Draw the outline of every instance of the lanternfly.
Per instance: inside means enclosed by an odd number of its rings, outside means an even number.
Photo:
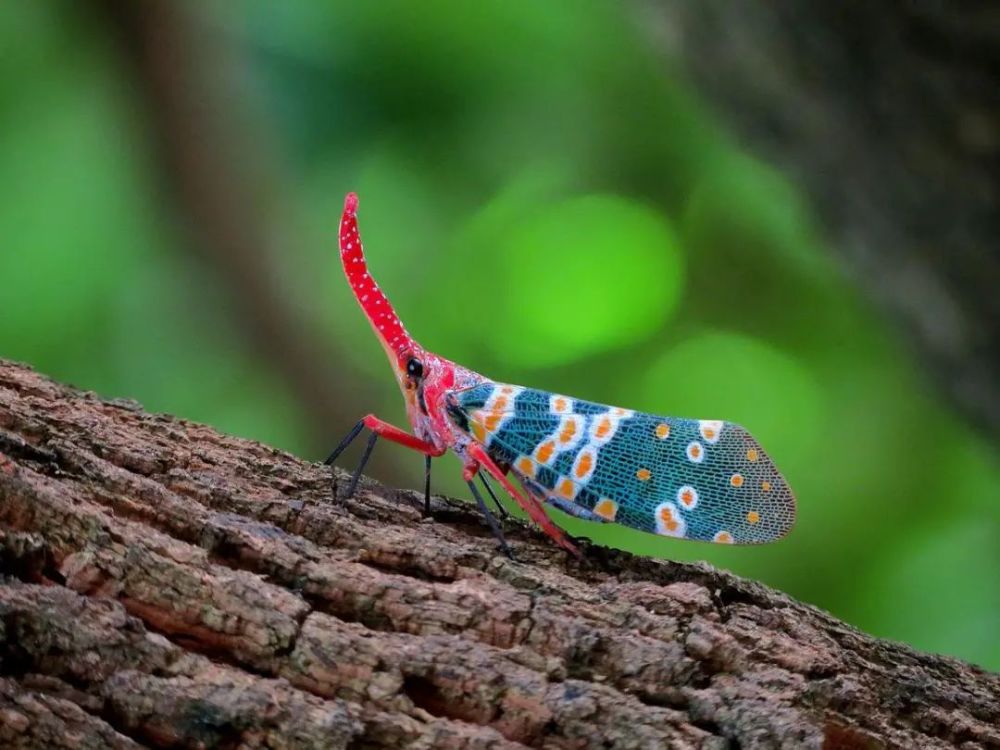
[[[744,428],[730,422],[657,416],[494,381],[423,349],[407,332],[385,295],[369,274],[356,222],[357,196],[347,195],[339,233],[342,265],[354,293],[387,354],[403,394],[413,435],[370,414],[362,419],[327,459],[329,465],[366,426],[372,433],[347,493],[352,495],[378,435],[426,455],[425,502],[429,513],[431,459],[453,450],[463,462],[463,477],[505,551],[509,548],[474,482],[477,473],[492,496],[483,472],[492,476],[529,516],[560,546],[576,554],[577,549],[543,509],[546,503],[589,521],[620,524],[646,532],[685,539],[732,544],[756,544],[774,541],[786,535],[795,521],[795,502],[788,485],[759,444]],[[524,491],[517,489],[510,478],[516,478]]]

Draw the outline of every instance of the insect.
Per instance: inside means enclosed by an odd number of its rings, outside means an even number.
[[[510,550],[473,480],[478,475],[502,510],[483,473],[489,474],[557,545],[578,555],[575,545],[544,511],[546,503],[589,521],[618,524],[670,537],[729,544],[758,544],[777,540],[789,532],[795,520],[795,501],[788,484],[754,438],[745,429],[731,422],[664,417],[593,403],[539,390],[499,383],[425,350],[411,337],[369,272],[357,226],[357,195],[347,194],[339,231],[341,261],[350,286],[389,359],[404,398],[412,435],[370,414],[362,418],[325,461],[330,465],[366,427],[372,432],[346,495],[351,496],[379,436],[425,454],[425,509],[429,514],[431,459],[451,450],[463,461],[463,477],[505,552]],[[514,486],[511,477],[518,479],[523,491]]]

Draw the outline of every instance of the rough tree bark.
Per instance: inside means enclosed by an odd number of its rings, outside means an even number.
[[[6,747],[447,747],[451,748],[1000,747],[1000,677],[964,663],[868,637],[831,616],[754,582],[702,565],[659,562],[589,546],[585,565],[569,559],[532,529],[509,524],[518,563],[496,554],[496,544],[470,505],[436,497],[434,521],[421,519],[416,493],[388,489],[366,479],[354,500],[330,502],[330,470],[266,446],[221,435],[208,427],[145,412],[133,402],[109,401],[53,383],[22,365],[0,361],[0,745]]]

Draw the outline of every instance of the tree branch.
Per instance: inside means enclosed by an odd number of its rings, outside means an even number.
[[[252,747],[548,747],[1000,747],[1000,677],[961,662],[871,638],[811,606],[709,566],[654,561],[586,545],[587,564],[575,563],[531,528],[509,524],[519,563],[499,555],[487,529],[470,505],[436,497],[434,521],[420,518],[420,493],[388,489],[366,479],[354,500],[330,502],[330,470],[256,443],[224,436],[206,427],[60,386],[15,363],[0,362],[0,636],[0,745],[23,747],[247,746]]]

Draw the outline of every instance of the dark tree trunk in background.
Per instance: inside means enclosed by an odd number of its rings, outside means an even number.
[[[826,226],[831,243],[872,298],[899,321],[941,387],[973,423],[1000,437],[1000,5],[993,3],[955,3],[918,0],[897,3],[776,1],[755,3],[726,0],[646,0],[639,5],[648,28],[659,30],[657,44],[681,66],[700,94],[713,103],[753,152],[785,171],[806,192]]]
[[[833,748],[1000,747],[1000,677],[958,661],[878,640],[779,592],[701,564],[658,562],[588,546],[586,565],[571,560],[533,530],[508,523],[518,563],[496,554],[496,544],[471,506],[436,497],[434,521],[421,519],[418,494],[363,482],[356,499],[331,503],[329,468],[183,420],[145,413],[133,402],[108,401],[52,383],[24,366],[0,363],[0,747],[40,747],[651,748],[796,747]]]
[[[282,247],[296,241],[294,234],[276,218],[287,212],[281,203],[283,179],[269,130],[253,114],[244,97],[232,93],[246,83],[238,77],[239,53],[226,35],[205,27],[199,6],[160,0],[136,3],[125,0],[94,0],[86,6],[103,25],[118,55],[122,77],[134,99],[152,159],[162,178],[165,215],[174,220],[182,241],[177,245],[205,263],[235,315],[234,330],[263,363],[284,378],[293,397],[298,399],[302,420],[315,442],[322,443],[359,417],[351,404],[345,412],[331,395],[345,391],[347,382],[360,400],[369,387],[316,322],[317,314],[303,307],[282,280],[290,274]],[[336,265],[336,237],[340,196],[331,196],[330,265]]]

